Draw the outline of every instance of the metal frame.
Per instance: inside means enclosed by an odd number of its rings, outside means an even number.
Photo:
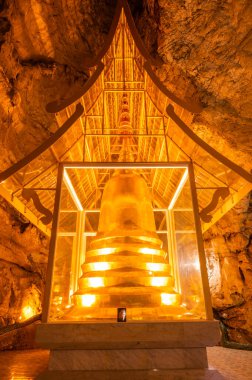
[[[50,246],[45,297],[42,320],[44,323],[48,322],[51,299],[56,246],[57,232],[59,217],[61,193],[61,188],[63,180],[64,171],[70,168],[87,170],[105,168],[113,170],[122,168],[137,169],[150,168],[154,169],[163,168],[167,169],[182,168],[187,169],[182,177],[185,177],[185,173],[190,173],[188,178],[190,185],[195,224],[195,231],[197,238],[200,265],[201,271],[202,285],[204,296],[205,308],[207,319],[213,319],[211,305],[211,301],[207,273],[203,242],[200,224],[196,190],[194,180],[193,165],[187,162],[173,163],[122,163],[72,163],[66,162],[60,164],[56,192],[53,220],[53,225]],[[169,259],[171,264],[174,269],[175,285],[177,290],[180,291],[179,271],[177,257],[174,253],[176,252],[176,243],[173,217],[171,209],[160,209],[166,212],[167,230],[170,231],[168,239],[168,245]],[[85,243],[84,234],[85,210],[77,212],[77,222],[76,233],[70,235],[75,235],[76,242],[74,251],[80,252],[84,249]],[[77,277],[81,262],[83,258],[78,255],[72,255],[72,269],[77,275],[71,278],[72,287],[76,286],[75,281]],[[86,212],[99,212],[96,208]],[[86,236],[95,234],[91,233],[85,233]]]
[[[80,209],[77,213],[76,233],[74,238],[75,240],[73,246],[72,260],[71,271],[70,289],[74,292],[77,290],[78,286],[78,279],[80,276],[80,270],[82,262],[82,254],[84,247],[84,234],[83,234],[85,223],[85,212],[84,210],[80,211]],[[65,235],[60,235],[63,236]]]
[[[196,230],[196,234],[198,247],[200,267],[203,287],[205,305],[206,315],[207,319],[213,319],[213,314],[212,307],[210,290],[209,286],[207,270],[203,239],[200,222],[197,195],[196,191],[194,173],[193,164],[189,162],[188,166],[191,191],[194,216]]]
[[[61,163],[59,166],[57,182],[54,208],[53,217],[52,229],[50,242],[49,251],[47,270],[45,290],[42,317],[42,322],[48,322],[49,313],[51,298],[52,285],[53,277],[53,273],[55,258],[56,245],[57,233],[59,218],[59,212],[61,196],[61,189],[63,178],[63,171],[64,167]]]

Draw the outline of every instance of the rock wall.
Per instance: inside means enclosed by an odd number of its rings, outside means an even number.
[[[226,339],[232,342],[252,345],[252,212],[252,193],[240,202],[209,230],[204,235],[206,257],[207,257],[209,280],[213,306],[215,317],[221,320],[226,331]]]
[[[229,0],[221,0],[217,1],[209,0],[202,1],[186,0],[160,0],[156,1],[148,1],[150,9],[154,10],[154,4],[158,2],[159,14],[159,22],[157,32],[157,52],[164,63],[161,69],[157,72],[167,87],[174,91],[180,96],[199,99],[204,106],[203,113],[195,115],[192,127],[197,134],[229,158],[242,166],[249,171],[251,167],[251,139],[247,139],[252,129],[252,90],[251,86],[252,44],[252,2],[248,0],[233,1]]]
[[[189,0],[129,0],[135,22],[141,36],[150,53],[163,63],[156,73],[167,87],[181,97],[193,97],[201,101],[204,106],[203,113],[195,115],[192,128],[205,140],[249,171],[251,168],[251,139],[247,138],[252,126],[251,54],[252,50],[252,4],[250,0],[231,1],[227,0],[201,2]],[[70,2],[33,0],[2,0],[0,6],[0,84],[1,100],[0,111],[1,127],[0,142],[4,153],[0,159],[5,168],[30,151],[49,136],[55,129],[55,122],[53,116],[46,113],[45,108],[46,103],[74,92],[82,86],[88,75],[85,65],[102,47],[113,18],[116,0],[74,0]],[[13,146],[17,139],[27,141],[23,146]]]
[[[0,218],[1,222],[0,241],[0,328],[9,325],[23,321],[37,314],[41,314],[41,302],[43,298],[48,254],[48,239],[41,235],[36,228],[29,223],[2,199],[0,199]]]

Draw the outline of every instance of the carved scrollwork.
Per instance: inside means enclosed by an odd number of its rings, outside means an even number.
[[[227,187],[222,188],[216,189],[216,190],[213,195],[211,202],[209,203],[207,207],[203,208],[200,213],[200,217],[203,222],[207,223],[211,222],[212,218],[212,217],[209,213],[213,211],[216,207],[220,198],[222,198],[224,200],[230,193],[229,188]]]
[[[37,211],[44,215],[40,220],[44,225],[48,225],[52,220],[52,212],[43,206],[36,191],[32,189],[24,188],[22,191],[22,196],[28,203],[32,198],[35,208],[36,206]]]

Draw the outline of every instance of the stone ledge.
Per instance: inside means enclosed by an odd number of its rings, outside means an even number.
[[[111,371],[48,371],[39,376],[36,380],[91,380],[137,380],[203,380],[226,380],[216,370],[202,369],[193,369],[189,370],[145,370]]]
[[[119,349],[164,348],[202,347],[211,346],[218,344],[220,338],[219,323],[216,321],[171,321],[173,322],[131,323],[51,323],[38,325],[36,335],[36,341],[39,347],[43,348],[58,349]]]
[[[74,371],[77,370],[94,371],[101,370],[107,371],[114,370],[136,370],[167,369],[192,369],[207,368],[208,364],[207,362],[206,349],[204,348],[171,348],[167,349],[127,349],[105,350],[51,350],[49,362],[49,370],[59,370],[63,371],[70,370]]]

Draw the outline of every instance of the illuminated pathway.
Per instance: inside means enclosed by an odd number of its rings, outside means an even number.
[[[32,380],[47,367],[48,359],[48,351],[44,350],[32,350],[28,351],[9,351],[0,353],[0,380]],[[209,367],[217,369],[223,375],[226,380],[251,380],[252,368],[252,351],[233,350],[220,347],[208,348]]]

